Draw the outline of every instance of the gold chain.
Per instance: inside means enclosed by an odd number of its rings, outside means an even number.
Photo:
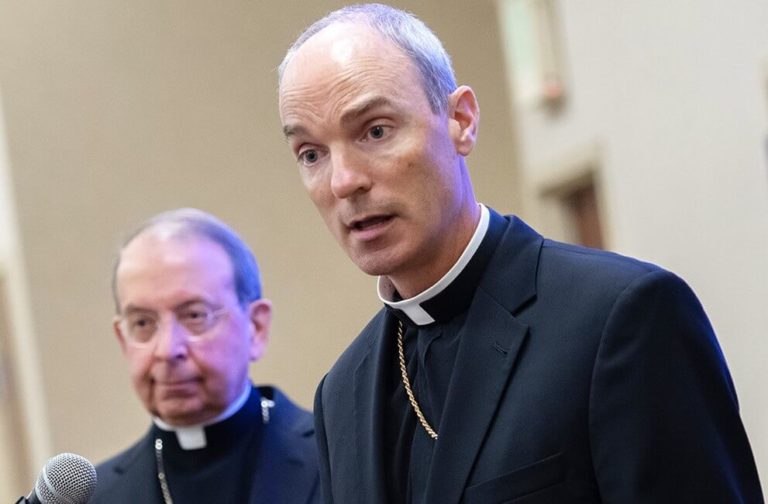
[[[403,384],[410,403],[418,419],[430,437],[435,440],[438,438],[437,432],[429,425],[417,402],[413,393],[406,369],[403,345],[403,322],[398,319],[398,339],[397,339],[399,363]]]

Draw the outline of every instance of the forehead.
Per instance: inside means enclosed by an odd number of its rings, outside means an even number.
[[[283,82],[291,75],[302,74],[313,68],[328,65],[341,69],[373,59],[385,66],[392,60],[398,64],[409,60],[406,54],[396,45],[377,30],[360,22],[337,22],[326,27],[305,41],[294,54],[285,71]]]
[[[194,235],[180,236],[169,236],[152,232],[148,232],[137,237],[124,248],[121,254],[116,276],[118,290],[122,292],[130,288],[150,288],[157,292],[181,288],[193,287],[202,290],[232,285],[233,269],[229,256],[220,245],[206,238]]]
[[[420,76],[413,63],[404,51],[371,27],[357,23],[336,23],[325,28],[307,40],[295,53],[285,69],[280,86],[280,110],[284,122],[296,111],[302,112],[331,105],[340,107],[365,94],[383,94],[392,99],[412,99],[414,94],[413,84],[421,88]]]

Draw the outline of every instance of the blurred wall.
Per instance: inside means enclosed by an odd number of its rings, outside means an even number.
[[[278,115],[275,70],[289,44],[305,25],[342,2],[190,0],[111,2],[92,0],[4,0],[0,5],[0,85],[3,94],[10,176],[19,249],[24,250],[24,277],[29,292],[13,291],[30,313],[29,333],[38,348],[25,354],[41,383],[28,382],[27,398],[45,405],[41,430],[18,433],[40,440],[32,454],[27,478],[33,478],[47,457],[62,451],[77,452],[96,462],[127,446],[148,428],[148,420],[133,392],[110,325],[113,312],[108,283],[114,254],[125,231],[156,212],[180,206],[195,206],[216,214],[240,232],[255,251],[263,271],[265,294],[275,302],[274,333],[266,356],[251,369],[255,382],[278,384],[302,405],[310,407],[315,385],[341,351],[378,308],[374,280],[358,272],[335,243],[303,191],[293,159],[283,139]],[[506,213],[515,209],[514,145],[494,2],[488,1],[425,0],[395,3],[418,14],[437,32],[454,58],[458,80],[476,88],[483,110],[480,144],[469,160],[480,199]],[[0,497],[8,500],[28,491],[33,479],[25,479]]]

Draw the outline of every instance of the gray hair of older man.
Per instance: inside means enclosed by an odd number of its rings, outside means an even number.
[[[299,48],[310,38],[328,26],[339,23],[361,23],[374,29],[402,50],[413,62],[421,75],[424,90],[433,112],[437,114],[447,111],[448,97],[457,87],[450,57],[437,37],[423,22],[410,13],[385,5],[372,3],[347,6],[332,12],[315,22],[303,31],[289,49],[278,69],[279,83],[281,83],[285,69]]]
[[[135,239],[147,232],[161,228],[170,237],[196,237],[208,240],[221,246],[232,263],[235,293],[240,304],[244,306],[251,302],[261,298],[261,283],[259,270],[256,259],[250,249],[233,229],[212,215],[200,210],[191,208],[182,208],[157,214],[140,225],[126,238],[121,246],[112,271],[112,290],[116,311],[121,312],[117,288],[117,274],[123,250]]]

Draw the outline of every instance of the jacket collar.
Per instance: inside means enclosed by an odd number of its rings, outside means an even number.
[[[475,290],[505,227],[505,220],[499,216],[491,222],[489,209],[481,204],[480,219],[473,235],[457,261],[435,284],[413,297],[402,300],[387,277],[378,277],[378,294],[380,299],[391,313],[407,324],[421,326],[445,321],[466,310],[470,304]]]

